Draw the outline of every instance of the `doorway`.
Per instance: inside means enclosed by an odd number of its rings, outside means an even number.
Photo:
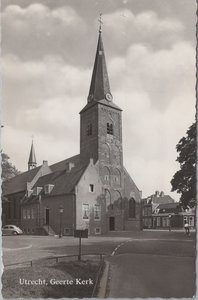
[[[45,224],[48,225],[49,225],[49,208],[46,208],[45,211]]]
[[[114,231],[115,229],[115,217],[110,217],[109,220],[109,229],[110,231]]]

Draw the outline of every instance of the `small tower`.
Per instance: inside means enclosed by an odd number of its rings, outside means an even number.
[[[32,141],[31,147],[28,163],[28,170],[30,170],[36,167],[37,163],[36,164],[36,159],[34,147],[33,140]]]

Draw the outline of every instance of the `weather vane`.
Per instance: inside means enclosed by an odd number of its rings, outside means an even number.
[[[99,32],[102,32],[102,23],[103,25],[102,18],[102,13],[100,13],[100,16],[98,20],[100,25],[99,26]]]

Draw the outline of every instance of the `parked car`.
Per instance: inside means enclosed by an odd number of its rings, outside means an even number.
[[[18,227],[14,225],[5,225],[4,227],[3,225],[2,231],[2,235],[19,235],[23,234],[23,231]]]

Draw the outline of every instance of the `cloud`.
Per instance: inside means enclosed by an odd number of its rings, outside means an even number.
[[[16,5],[8,5],[2,13],[3,23],[3,54],[2,63],[3,67],[4,129],[4,134],[6,138],[3,143],[5,149],[19,169],[25,169],[28,157],[32,132],[35,136],[35,144],[37,159],[40,164],[44,158],[51,163],[79,153],[79,131],[80,123],[79,112],[86,103],[86,98],[88,93],[96,45],[92,43],[92,37],[86,34],[90,29],[86,26],[87,19],[81,17],[78,10],[68,6],[50,8],[42,4],[36,3],[23,8]],[[123,117],[124,161],[127,169],[145,196],[149,195],[157,189],[170,193],[170,181],[174,173],[178,169],[175,146],[194,119],[195,107],[195,51],[191,43],[183,39],[184,25],[176,18],[164,17],[151,10],[134,13],[128,9],[121,9],[104,15],[103,20],[104,24],[103,39],[105,46],[109,77],[115,102],[123,109]],[[89,27],[94,22],[92,17],[89,21]],[[20,150],[23,144],[22,151],[15,151],[16,148]]]
[[[24,59],[37,59],[49,54],[62,54],[62,56],[72,61],[72,57],[67,54],[67,49],[73,49],[73,53],[75,53],[75,49],[79,51],[78,47],[76,47],[78,43],[78,37],[86,35],[87,28],[85,22],[71,6],[64,6],[52,9],[42,4],[35,3],[23,8],[17,5],[8,5],[2,13],[2,25],[3,53],[12,53]]]
[[[112,90],[115,101],[123,110],[123,127],[124,161],[129,173],[133,175],[140,189],[143,189],[144,196],[153,193],[155,189],[163,190],[168,194],[171,188],[170,181],[175,172],[179,169],[179,165],[175,161],[177,156],[176,145],[185,133],[187,129],[195,119],[195,51],[189,43],[185,42],[177,42],[169,49],[159,49],[154,51],[148,47],[138,44],[130,46],[125,57],[118,56],[111,60],[109,66]],[[178,200],[178,195],[173,193],[174,198]]]
[[[77,68],[71,65],[65,64],[63,59],[57,56],[47,56],[41,61],[23,61],[17,57],[12,55],[7,55],[2,59],[3,73],[3,95],[6,100],[5,111],[4,112],[6,123],[23,128],[25,123],[26,128],[32,130],[35,125],[39,131],[46,131],[50,128],[46,124],[50,123],[52,126],[51,134],[55,133],[55,129],[60,129],[64,122],[68,124],[69,118],[66,114],[69,110],[71,115],[71,110],[75,110],[77,114],[86,103],[86,99],[88,92],[89,84],[91,75],[90,70]],[[73,120],[73,116],[71,118],[71,123]]]
[[[174,97],[181,93],[181,101],[186,101],[182,95],[183,92],[190,94],[189,102],[194,103],[195,99],[194,90],[195,92],[195,50],[188,42],[178,42],[168,49],[151,50],[150,48],[140,44],[131,45],[128,50],[125,57],[115,57],[110,61],[109,68],[111,74],[111,86],[117,93],[117,90],[121,90],[125,93],[135,92],[139,94],[145,93],[149,100],[153,110],[157,109],[164,111],[169,105]],[[131,101],[137,101],[131,99]]]
[[[135,14],[129,9],[119,9],[114,12],[103,16],[104,24],[104,30],[108,38],[110,44],[114,44],[114,50],[122,52],[130,45],[139,43],[148,44],[153,48],[167,48],[171,46],[175,41],[183,37],[184,30],[184,26],[179,20],[171,18],[165,17],[159,17],[156,12],[150,10],[142,12]]]

